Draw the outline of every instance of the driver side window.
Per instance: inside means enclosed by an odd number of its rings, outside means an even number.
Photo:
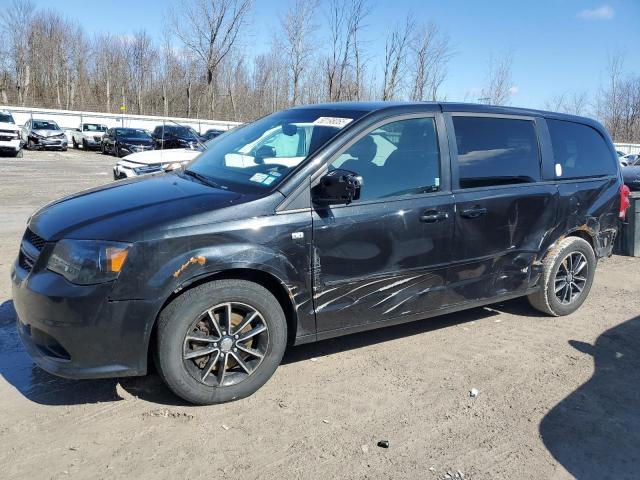
[[[363,179],[359,200],[370,200],[389,197],[438,191],[440,186],[440,158],[434,118],[417,118],[388,123],[374,130],[359,140],[333,161],[329,167],[330,170],[339,168],[357,173]]]

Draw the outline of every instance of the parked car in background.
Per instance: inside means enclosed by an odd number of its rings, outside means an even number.
[[[113,168],[113,174],[114,180],[118,180],[164,171],[168,171],[183,167],[200,154],[202,150],[196,149],[168,149],[164,150],[155,150],[131,154],[119,160]]]
[[[82,123],[80,127],[71,131],[72,143],[73,148],[77,149],[80,145],[84,149],[100,149],[103,137],[107,129],[106,125],[93,123]]]
[[[621,168],[624,182],[632,191],[640,191],[640,165],[636,166],[626,166]]]
[[[57,124],[57,123],[51,120],[35,119],[30,119],[24,125],[21,130],[22,141],[26,143],[26,149],[54,149],[66,151],[68,147],[68,142],[67,137]]]
[[[23,157],[22,146],[22,142],[20,136],[20,128],[15,125],[15,122],[11,113],[3,110],[4,111],[0,111],[0,152],[15,157]]]
[[[212,128],[213,129],[209,129],[202,134],[203,139],[206,141],[206,140],[210,140],[219,136],[223,133],[224,133],[224,130],[223,130]]]
[[[621,165],[623,161],[624,162],[623,166],[627,166],[636,165],[640,159],[640,154],[628,154],[622,157],[621,158]]]
[[[626,153],[619,150],[616,150],[616,154],[617,152],[618,157],[622,157],[626,155]]]
[[[186,126],[174,124],[159,125],[153,130],[152,135],[155,142],[155,149],[195,148],[196,148],[205,140],[197,134],[193,128]]]
[[[102,154],[110,154],[119,157],[123,157],[138,152],[142,152],[154,149],[154,143],[153,139],[145,129],[129,128],[115,127],[107,130],[102,138],[101,147]]]
[[[113,169],[113,174],[114,180],[129,178],[141,175],[174,170],[185,166],[213,144],[228,135],[232,130],[227,130],[215,138],[200,144],[196,149],[188,148],[178,149],[156,150],[131,154],[126,156],[118,161]]]
[[[119,377],[147,374],[151,357],[168,387],[187,401],[202,404],[227,402],[251,395],[269,379],[279,365],[288,344],[301,344],[527,296],[533,307],[553,317],[573,314],[586,300],[593,283],[598,259],[611,255],[620,219],[624,219],[629,202],[612,141],[600,123],[586,118],[526,109],[451,103],[338,103],[295,108],[270,115],[217,139],[185,169],[99,187],[49,204],[30,217],[11,276],[18,331],[28,353],[40,367],[54,374],[74,378]],[[256,149],[256,138],[270,142]],[[240,165],[236,152],[246,152]],[[414,358],[402,359],[409,366]]]

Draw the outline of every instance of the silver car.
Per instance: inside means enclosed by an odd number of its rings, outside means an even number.
[[[49,120],[29,119],[22,128],[21,133],[22,139],[25,143],[27,149],[54,149],[66,151],[68,147],[68,140],[65,134],[54,121]]]

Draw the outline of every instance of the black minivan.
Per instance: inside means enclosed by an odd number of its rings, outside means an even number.
[[[53,374],[74,378],[145,375],[151,357],[168,386],[187,401],[204,405],[247,397],[266,382],[280,363],[285,347],[465,309],[526,295],[534,307],[553,316],[571,314],[585,301],[592,284],[598,258],[610,255],[619,223],[628,205],[628,189],[623,185],[615,149],[604,127],[590,119],[532,110],[450,103],[339,103],[301,107],[275,113],[222,136],[184,169],[121,181],[76,194],[47,205],[30,218],[11,277],[20,335],[35,363]]]

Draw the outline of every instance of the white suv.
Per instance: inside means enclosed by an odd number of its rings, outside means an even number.
[[[11,113],[3,109],[0,113],[0,152],[5,153],[15,157],[23,157],[21,138],[20,140],[20,130],[16,125]]]

